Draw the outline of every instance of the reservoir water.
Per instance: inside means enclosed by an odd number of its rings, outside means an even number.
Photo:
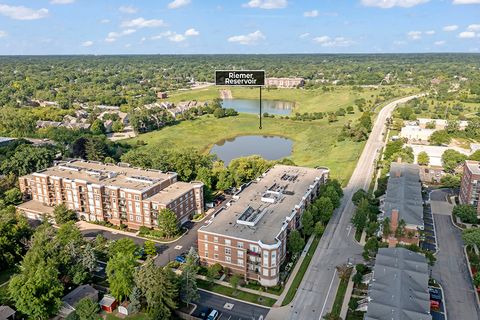
[[[258,114],[259,110],[259,99],[226,99],[221,101],[224,108],[232,108],[239,112],[244,113],[254,113]],[[292,111],[294,107],[295,103],[290,101],[272,100],[262,100],[262,114],[266,112],[267,113],[277,115],[289,115]]]
[[[259,155],[265,159],[270,160],[278,160],[290,156],[292,151],[293,141],[287,138],[275,136],[251,135],[249,136],[240,136],[230,139],[225,139],[218,142],[214,145],[210,151],[210,154],[216,154],[221,161],[222,159],[227,166],[232,159],[253,155]]]

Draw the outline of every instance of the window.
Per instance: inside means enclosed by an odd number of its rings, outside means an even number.
[[[135,194],[134,199],[138,201],[139,199],[140,201],[140,199],[139,195],[136,195]]]
[[[123,198],[125,198],[125,192],[123,191],[120,192],[120,197]]]
[[[244,263],[243,259],[237,259],[237,261],[238,265],[239,265],[243,266],[244,264]]]
[[[208,252],[205,252],[205,257],[208,258]]]
[[[239,258],[243,258],[244,254],[244,252],[240,250],[237,250],[237,255]]]
[[[227,255],[231,255],[231,249],[229,248],[225,248],[225,254]]]
[[[141,222],[142,220],[141,216],[136,216],[136,220],[137,222]]]
[[[258,253],[259,251],[259,250],[258,246],[250,244],[250,251]]]
[[[276,253],[277,252],[273,251],[271,253],[271,264],[272,266],[276,266]]]
[[[217,260],[218,260],[218,254],[214,254],[214,259]]]
[[[269,252],[267,251],[263,251],[263,264],[264,266],[268,266],[269,264]]]
[[[230,246],[231,246],[231,240],[229,239],[225,239],[225,245]]]
[[[214,242],[218,243],[218,237],[215,236],[214,238]]]
[[[263,276],[268,276],[269,274],[268,273],[268,269],[263,269]]]
[[[208,251],[208,245],[206,242],[204,245],[205,249],[205,251]]]
[[[204,239],[208,241],[208,235],[206,233],[204,236]]]
[[[130,215],[130,221],[133,221],[133,215]]]
[[[276,274],[276,269],[271,269],[271,276],[275,276]]]
[[[215,252],[216,251],[218,251],[218,246],[216,244],[214,247]]]
[[[243,242],[237,242],[237,247],[239,248],[243,248],[244,246],[243,247]]]
[[[230,263],[231,261],[231,257],[230,256],[226,256],[225,259],[225,261]]]

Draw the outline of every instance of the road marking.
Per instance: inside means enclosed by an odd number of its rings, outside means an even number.
[[[352,227],[350,224],[347,228],[348,232],[347,231],[347,235],[348,237],[352,229]]]
[[[179,250],[183,249],[182,248],[182,246],[180,245],[178,245],[174,247],[174,249]]]
[[[319,320],[322,319],[322,316],[327,303],[332,286],[337,272],[336,268],[335,270],[332,279],[330,283],[326,298],[325,299],[322,309],[320,313],[320,315]]]

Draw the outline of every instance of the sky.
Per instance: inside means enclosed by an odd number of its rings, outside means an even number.
[[[480,52],[480,0],[227,0],[0,0],[0,55],[100,54],[238,54],[305,53],[399,53],[422,52]]]

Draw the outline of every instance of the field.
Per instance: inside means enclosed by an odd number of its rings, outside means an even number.
[[[365,142],[355,142],[348,140],[337,142],[338,137],[345,123],[358,119],[361,114],[355,106],[353,115],[339,116],[337,122],[329,123],[326,117],[320,120],[308,121],[295,121],[287,119],[271,118],[264,119],[262,131],[258,127],[258,116],[251,114],[240,114],[240,116],[217,119],[210,115],[204,116],[192,121],[184,121],[174,126],[166,127],[158,131],[147,133],[125,141],[136,146],[138,140],[148,144],[140,148],[158,148],[163,149],[192,147],[207,153],[214,144],[221,140],[244,135],[269,135],[282,136],[293,140],[293,151],[290,158],[298,165],[310,167],[325,166],[331,168],[331,176],[346,184],[354,169]],[[368,102],[382,90],[369,88],[361,92],[354,91],[349,87],[339,87],[334,90],[326,93],[321,90],[297,90],[289,89],[264,91],[263,98],[268,99],[287,100],[297,102],[295,112],[322,112],[335,111],[342,107],[353,106],[355,98],[364,97]],[[204,89],[177,92],[170,95],[169,101],[178,101],[194,99],[201,101],[210,100],[219,96],[217,86]],[[236,88],[232,91],[235,98],[257,98],[258,89],[244,88]]]
[[[307,112],[324,112],[335,111],[342,107],[351,106],[356,98],[371,98],[371,95],[380,92],[380,89],[366,88],[361,92],[351,90],[351,87],[343,86],[334,87],[334,91],[325,92],[321,89],[313,90],[283,89],[262,89],[262,98],[269,100],[277,100],[292,101],[296,103],[293,113],[298,112],[302,113]],[[259,89],[243,87],[241,88],[217,87],[213,86],[205,89],[201,89],[185,91],[179,91],[169,94],[168,101],[176,102],[192,100],[203,101],[211,100],[215,98],[219,98],[219,89],[231,89],[233,98],[254,99],[259,99]]]

